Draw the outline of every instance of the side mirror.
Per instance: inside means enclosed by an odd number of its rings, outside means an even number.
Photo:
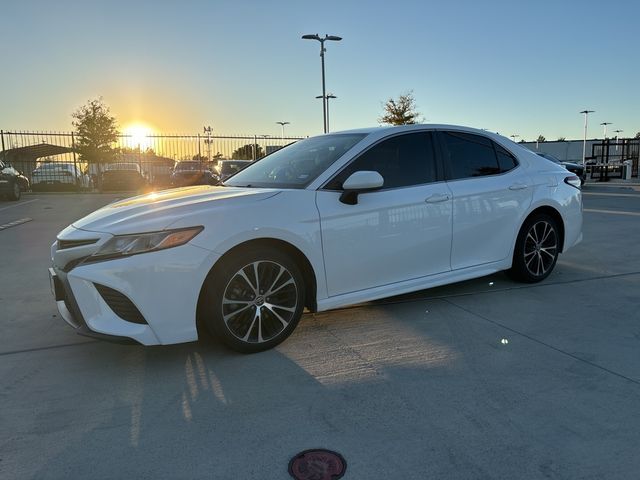
[[[358,196],[359,194],[377,190],[383,187],[384,183],[383,177],[376,171],[357,171],[350,175],[343,184],[343,192],[339,199],[343,203],[349,205],[353,205],[357,204]]]

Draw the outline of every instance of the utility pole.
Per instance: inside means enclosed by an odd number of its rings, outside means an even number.
[[[586,109],[578,113],[584,114],[584,127],[583,148],[583,155],[582,162],[583,168],[585,167],[586,151],[586,140],[587,136],[588,120],[588,116],[590,113],[594,113],[596,111]]]

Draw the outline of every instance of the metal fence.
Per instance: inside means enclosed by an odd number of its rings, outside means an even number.
[[[114,163],[136,165],[146,184],[154,188],[169,186],[169,178],[176,162],[189,160],[198,162],[205,168],[214,170],[220,161],[232,159],[255,160],[303,137],[278,137],[266,135],[235,135],[227,136],[206,134],[184,135],[163,134],[138,136],[121,134],[112,146],[109,155],[99,155],[87,160],[80,154],[75,136],[73,132],[12,131],[0,130],[1,149],[0,159],[10,164],[28,178],[32,190],[91,190],[100,189],[102,176]]]
[[[629,177],[637,177],[639,173],[640,153],[640,139],[606,139],[598,143],[592,144],[592,153],[587,158],[591,178],[600,181],[607,181],[611,178],[624,178],[625,168],[629,168]]]

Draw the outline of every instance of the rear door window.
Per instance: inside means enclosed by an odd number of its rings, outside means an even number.
[[[493,144],[491,140],[483,136],[462,132],[446,131],[440,133],[445,161],[449,167],[449,179],[456,179],[492,175],[501,173],[501,171]]]

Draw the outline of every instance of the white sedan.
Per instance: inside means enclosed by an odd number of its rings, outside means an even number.
[[[538,282],[550,275],[559,255],[582,239],[582,203],[579,177],[499,135],[464,127],[441,125],[417,125],[331,133],[299,141],[258,161],[226,180],[223,186],[200,186],[169,190],[131,198],[105,206],[61,231],[52,247],[51,281],[60,314],[80,333],[107,339],[135,341],[147,345],[195,341],[204,328],[235,350],[252,353],[270,348],[285,340],[295,328],[305,308],[321,311],[479,277],[503,270],[522,282]]]

